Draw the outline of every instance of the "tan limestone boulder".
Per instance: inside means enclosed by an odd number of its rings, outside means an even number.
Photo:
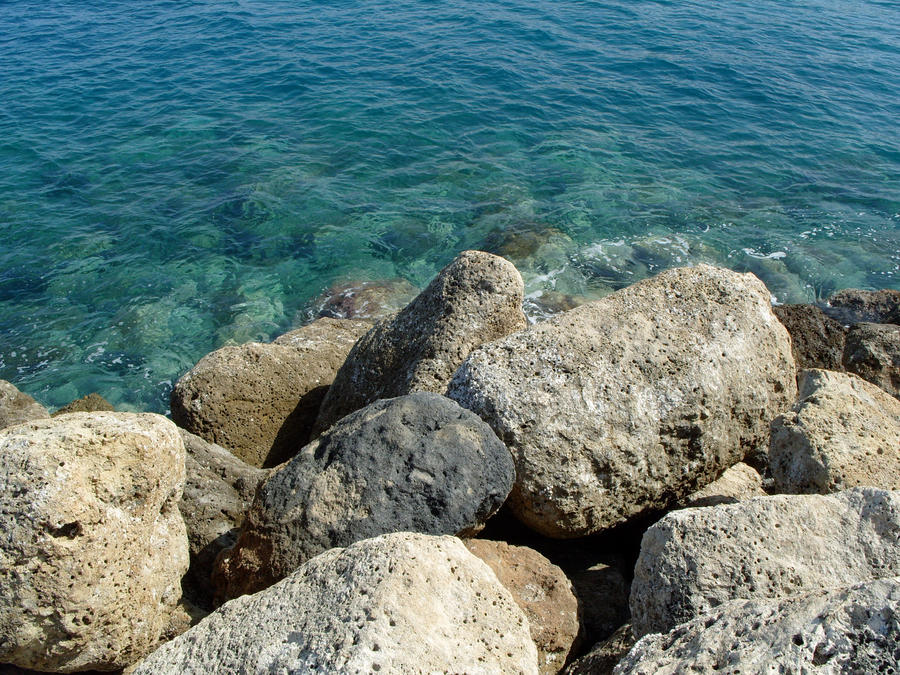
[[[763,490],[763,478],[754,468],[741,461],[728,469],[716,480],[688,496],[685,500],[685,506],[689,507],[710,506],[725,503],[732,503],[760,496],[766,496],[767,493]]]
[[[52,415],[54,417],[64,414],[76,412],[85,412],[114,411],[114,406],[98,393],[92,393],[75,400],[56,410]]]
[[[0,429],[24,422],[46,418],[50,416],[47,410],[32,397],[19,390],[8,381],[0,380]]]

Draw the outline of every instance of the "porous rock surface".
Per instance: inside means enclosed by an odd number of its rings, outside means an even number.
[[[0,431],[0,518],[3,534],[0,546],[0,661],[27,668],[65,672],[92,669],[110,670],[132,664],[154,647],[181,595],[181,578],[188,566],[188,542],[178,507],[184,480],[184,446],[176,426],[160,415],[99,412],[75,413],[19,425]]]
[[[844,289],[832,295],[826,308],[829,314],[843,323],[850,324],[861,322],[888,323],[900,324],[900,291],[888,289],[876,291],[871,291],[856,289]]]
[[[383,672],[392,673],[452,672],[463,673],[537,673],[537,653],[530,636],[527,618],[487,565],[471,554],[457,538],[405,533],[394,533],[362,541],[344,549],[332,549],[310,560],[290,576],[265,591],[231,601],[183,635],[159,649],[135,669],[134,675],[206,675],[211,672],[294,673],[321,672],[362,673]]]
[[[114,406],[107,401],[104,397],[97,393],[92,393],[75,400],[56,410],[52,415],[54,417],[64,414],[80,412],[114,411]]]
[[[580,626],[578,601],[573,593],[572,586],[563,571],[535,550],[527,547],[510,545],[504,542],[481,539],[469,539],[464,542],[469,550],[492,569],[500,582],[510,591],[515,601],[524,611],[528,619],[531,636],[538,650],[539,672],[550,675],[559,672],[563,667],[578,635]]]
[[[819,589],[792,597],[777,599],[749,599],[732,601],[665,634],[648,635],[638,642],[615,669],[616,675],[639,674],[668,675],[691,672],[756,675],[760,673],[887,674],[897,672],[900,649],[900,577],[873,580],[837,590]]]
[[[342,417],[376,400],[404,395],[416,391],[443,392],[457,367],[475,347],[523,328],[527,324],[522,308],[524,289],[522,278],[514,266],[502,258],[480,251],[465,251],[440,272],[424,291],[394,317],[380,322],[356,344],[338,373],[322,404],[314,434],[321,433]]]
[[[773,307],[773,311],[781,323],[787,328],[792,340],[792,350],[797,369],[820,368],[834,370],[842,370],[842,358],[847,331],[841,323],[829,317],[818,306],[806,304],[796,305],[778,305]]]
[[[763,490],[763,478],[754,468],[741,461],[728,469],[716,480],[688,496],[685,501],[685,506],[691,507],[710,506],[725,503],[733,503],[759,496],[766,496],[767,493]]]
[[[770,444],[770,464],[775,490],[790,493],[829,493],[856,486],[871,486],[894,490],[900,489],[900,402],[876,386],[852,374],[818,370],[808,370],[801,373],[799,399],[790,412],[781,415],[773,421]]]
[[[221,558],[215,581],[226,598],[261,589],[289,574],[307,559],[331,548],[389,532],[410,531],[437,534],[473,534],[502,505],[515,479],[511,455],[487,425],[470,412],[437,393],[419,392],[402,397],[380,400],[343,419],[264,481],[246,517],[237,545]]]
[[[860,323],[851,327],[848,333],[843,356],[843,366],[847,370],[878,386],[900,400],[900,325],[889,324]]]
[[[180,426],[208,441],[227,448],[246,463],[256,467],[273,466],[291,457],[306,442],[324,395],[355,341],[372,326],[368,322],[324,318],[277,338],[273,343],[252,342],[237,346],[227,346],[206,355],[175,384],[170,399],[173,420]]]
[[[50,416],[47,410],[33,398],[21,391],[8,381],[0,380],[0,429],[24,422],[46,418]]]
[[[447,394],[486,420],[513,453],[518,477],[509,501],[513,510],[528,526],[550,537],[577,537],[604,530],[651,509],[665,507],[716,478],[726,468],[767,445],[769,421],[793,402],[796,393],[795,372],[788,332],[771,312],[769,291],[754,276],[703,265],[692,268],[673,269],[475,350],[456,372]]]
[[[621,626],[611,635],[606,639],[595,645],[589,652],[572,663],[565,669],[565,675],[610,675],[614,670],[616,666],[631,649],[636,642],[630,622]]]
[[[743,598],[779,598],[818,588],[836,588],[879,578],[900,575],[900,493],[869,488],[856,488],[831,495],[779,495],[709,508],[694,508],[671,512],[645,532],[632,586],[630,602],[635,635],[668,631],[679,624],[706,613],[728,600]]]

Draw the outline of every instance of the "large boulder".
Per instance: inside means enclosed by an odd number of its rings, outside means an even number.
[[[470,672],[487,673],[537,673],[537,652],[529,634],[527,618],[487,565],[470,553],[458,538],[396,533],[362,541],[344,549],[332,549],[308,561],[286,579],[264,591],[229,602],[182,636],[160,648],[135,669],[133,675],[204,675],[211,672],[296,673],[321,672],[372,673]]]
[[[871,486],[900,491],[900,402],[876,386],[852,374],[818,370],[808,370],[801,373],[799,399],[790,412],[781,415],[772,422],[770,448],[770,465],[776,491],[792,493],[829,493],[857,486]]]
[[[0,517],[3,534],[0,545],[0,660],[22,667],[63,672],[92,669],[111,670],[132,664],[155,646],[181,596],[181,579],[188,566],[188,543],[178,506],[184,480],[185,448],[176,426],[159,414],[75,413],[0,430]]]
[[[729,468],[716,480],[688,496],[685,500],[685,506],[691,507],[710,506],[725,503],[733,503],[760,496],[766,496],[767,493],[763,490],[763,478],[754,468],[741,462]]]
[[[880,387],[896,398],[900,399],[900,325],[890,324],[859,323],[851,327],[848,333],[843,356],[843,365],[845,369]]]
[[[443,392],[457,367],[475,347],[523,328],[527,322],[522,310],[524,291],[522,278],[512,264],[502,258],[478,251],[465,251],[445,267],[426,289],[394,317],[378,324],[356,344],[338,373],[322,405],[313,433],[321,433],[342,417],[376,400],[404,395],[416,391]]]
[[[900,653],[900,578],[894,577],[865,582],[848,588],[833,590],[816,589],[794,597],[732,601],[665,634],[648,635],[638,642],[615,669],[616,675],[640,674],[707,673],[720,672],[738,675],[755,675],[759,673],[895,673]]]
[[[527,547],[510,545],[504,542],[481,539],[470,539],[465,542],[468,549],[492,569],[500,582],[510,591],[515,601],[524,611],[528,619],[531,636],[537,648],[539,673],[552,675],[563,669],[580,629],[578,601],[573,593],[572,585],[566,577],[562,570],[536,551]]]
[[[846,336],[846,330],[842,324],[829,317],[818,306],[805,304],[796,305],[778,305],[773,307],[773,311],[781,323],[787,328],[792,340],[792,352],[798,369],[819,368],[834,370],[841,370],[842,358]]]
[[[832,495],[782,495],[754,499],[736,504],[672,511],[645,532],[635,571],[630,602],[635,635],[669,631],[677,625],[704,614],[728,600],[743,598],[779,598],[818,588],[835,588],[869,580],[900,574],[900,493],[868,488],[856,488]]]
[[[50,416],[47,410],[32,397],[19,390],[8,381],[0,380],[0,429],[24,422],[48,418]]]
[[[439,394],[420,392],[402,397],[380,400],[343,419],[274,473],[261,486],[245,520],[237,545],[221,559],[215,580],[226,598],[259,590],[290,574],[308,559],[328,549],[389,532],[410,531],[437,534],[473,534],[504,502],[514,481],[514,466],[509,452],[482,420]]]
[[[693,268],[673,269],[476,350],[456,372],[447,394],[486,420],[514,454],[518,475],[509,503],[525,524],[550,537],[577,537],[604,530],[656,508],[664,508],[707,483],[747,455],[767,446],[769,421],[793,402],[796,391],[794,366],[789,335],[771,312],[769,292],[756,277],[703,265]]]
[[[367,322],[324,318],[277,338],[274,343],[251,342],[238,346],[226,346],[205,356],[175,384],[170,399],[173,420],[180,426],[212,443],[225,447],[245,462],[256,467],[271,467],[293,456],[307,440],[324,395],[355,341],[372,326]]]
[[[900,324],[900,291],[887,289],[876,291],[872,291],[856,289],[847,289],[836,292],[830,299],[826,309],[831,316],[845,324],[852,324],[860,322],[889,323]]]

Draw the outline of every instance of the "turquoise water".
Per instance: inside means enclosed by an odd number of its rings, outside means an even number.
[[[0,1],[0,374],[51,408],[95,390],[123,409],[166,411],[170,384],[205,353],[226,343],[269,338],[309,319],[316,298],[330,285],[402,279],[419,288],[461,249],[482,248],[510,256],[525,276],[531,315],[539,317],[557,292],[595,298],[666,267],[704,260],[757,273],[781,302],[815,301],[839,287],[900,288],[900,3],[864,1],[582,2],[437,1],[54,1],[43,3]]]

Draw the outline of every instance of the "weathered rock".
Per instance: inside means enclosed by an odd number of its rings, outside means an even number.
[[[437,534],[473,534],[502,505],[514,481],[514,466],[508,451],[483,421],[439,394],[419,392],[402,397],[380,400],[343,419],[263,482],[246,518],[237,545],[221,559],[215,582],[226,598],[259,590],[290,574],[304,561],[328,549],[389,532],[410,531]]]
[[[642,673],[663,675],[688,672],[745,674],[772,673],[895,673],[900,651],[900,578],[895,577],[866,582],[840,590],[815,590],[793,597],[778,599],[735,600],[715,609],[708,614],[681,625],[664,635],[650,635],[641,640],[624,658],[614,672],[618,675]]]
[[[762,486],[763,478],[753,467],[741,462],[736,464],[728,469],[716,480],[688,496],[685,500],[685,506],[692,507],[711,506],[726,503],[733,503],[759,496],[767,496]]]
[[[49,414],[45,408],[30,396],[20,391],[8,381],[0,380],[0,429],[24,422],[48,418]]]
[[[900,325],[888,324],[859,323],[851,327],[848,333],[843,356],[843,365],[845,369],[880,387],[896,398],[900,399]]]
[[[900,403],[878,387],[852,374],[818,370],[802,371],[800,378],[800,399],[790,411],[773,420],[770,444],[770,463],[775,490],[790,493],[829,493],[857,486],[871,486],[900,491]]]
[[[246,465],[227,450],[180,429],[186,451],[186,478],[183,496],[179,508],[186,526],[190,547],[191,564],[184,584],[186,591],[190,591],[191,599],[202,607],[211,607],[214,593],[211,577],[215,560],[221,551],[234,545],[244,515],[249,508],[259,484],[271,472]]]
[[[704,614],[728,600],[743,598],[779,598],[818,588],[837,588],[868,580],[900,574],[900,493],[868,488],[857,488],[831,495],[777,495],[729,505],[672,511],[645,533],[631,591],[632,624],[636,635],[671,630],[674,626]]]
[[[487,565],[473,556],[457,538],[398,533],[361,541],[345,549],[332,549],[308,561],[289,577],[265,591],[229,602],[182,636],[160,648],[135,670],[135,675],[198,675],[214,672],[268,672],[291,673],[324,672],[368,673],[378,671],[392,673],[452,672],[537,673],[537,655],[524,614]]]
[[[28,668],[67,672],[93,668],[108,670],[123,667],[139,659],[155,645],[181,595],[181,578],[188,566],[188,546],[184,525],[177,507],[184,480],[184,446],[176,426],[160,415],[100,412],[70,414],[0,430],[0,519],[4,533],[0,543],[0,660]]]
[[[614,670],[616,666],[632,648],[636,641],[632,631],[631,624],[623,624],[610,637],[594,646],[590,652],[572,663],[565,671],[565,675],[610,675]]]
[[[832,317],[845,324],[852,324],[860,322],[867,322],[900,324],[900,290],[888,290],[870,291],[855,289],[845,289],[834,294],[829,300],[829,306],[825,308]]]
[[[345,319],[381,320],[399,311],[415,297],[417,289],[405,279],[388,279],[376,281],[366,281],[352,280],[334,283],[313,301],[307,309],[307,316],[311,319],[326,317]]]
[[[816,305],[801,304],[799,305],[778,305],[773,307],[773,311],[781,323],[787,328],[792,340],[792,351],[797,369],[820,368],[832,370],[842,370],[842,358],[846,336],[846,330],[842,324],[829,317]]]
[[[115,411],[114,407],[107,400],[97,393],[92,393],[73,401],[55,411],[52,415],[54,417],[64,414],[79,412],[88,412]]]
[[[769,420],[792,403],[797,389],[788,333],[771,312],[769,292],[755,277],[703,265],[669,271],[473,351],[454,376],[447,394],[486,420],[515,455],[518,479],[509,500],[512,508],[527,525],[550,537],[576,537],[600,531],[656,508],[663,508],[709,482],[747,454],[767,445]]]
[[[175,384],[170,400],[173,420],[180,426],[210,442],[223,446],[251,466],[273,466],[291,457],[307,441],[320,404],[335,374],[356,340],[372,326],[367,322],[330,319],[322,319],[277,338],[274,343],[251,342],[238,346],[224,347],[205,356]]]
[[[397,315],[378,324],[356,344],[338,373],[323,402],[315,427],[315,434],[321,433],[342,417],[378,399],[400,396],[416,391],[443,392],[457,367],[475,347],[523,328],[526,323],[522,308],[524,290],[521,276],[512,264],[501,258],[479,251],[465,251],[441,271],[431,284]]]
[[[528,619],[531,636],[538,650],[539,673],[555,674],[563,668],[579,632],[579,620],[578,601],[573,593],[572,586],[561,569],[554,565],[538,552],[526,547],[509,545],[503,542],[480,539],[471,539],[464,542],[469,550],[492,569],[500,582],[510,591],[517,604],[521,607]]]
[[[581,611],[584,638],[588,645],[594,644],[609,637],[618,627],[629,620],[629,584],[618,567],[600,563],[596,563],[586,568],[575,571],[569,574]]]

